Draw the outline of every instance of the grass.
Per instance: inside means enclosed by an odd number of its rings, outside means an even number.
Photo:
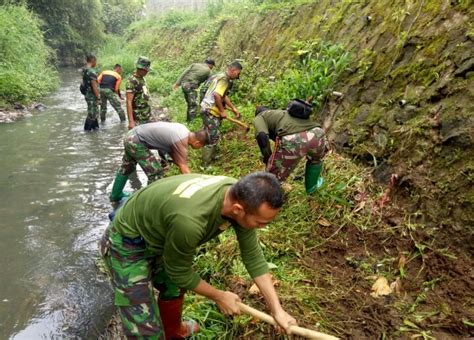
[[[373,182],[371,175],[373,167],[357,164],[351,159],[332,151],[325,159],[324,185],[313,197],[305,194],[302,177],[303,163],[290,178],[286,204],[276,220],[265,229],[259,231],[259,238],[267,260],[273,264],[272,273],[279,283],[277,287],[284,306],[304,326],[343,337],[388,338],[395,336],[411,336],[428,338],[438,330],[452,330],[453,334],[467,334],[473,318],[459,304],[463,299],[452,299],[447,285],[460,279],[448,270],[454,264],[462,266],[467,254],[446,244],[445,234],[436,226],[425,224],[419,206],[405,210],[404,202],[398,201],[382,206],[388,191],[386,187]],[[220,23],[249,13],[282,10],[286,15],[293,5],[287,1],[248,1],[235,4],[217,2],[210,12],[200,14],[203,25],[196,28],[193,19],[173,14],[166,18],[137,23],[128,30],[126,43],[120,42],[99,54],[99,62],[110,65],[116,62],[126,63],[128,73],[133,70],[133,62],[139,54],[149,55],[154,71],[147,76],[147,80],[158,101],[159,110],[166,110],[172,119],[185,124],[185,105],[181,91],[172,92],[171,87],[180,72],[191,62],[199,61],[215,46]],[[323,103],[326,95],[338,82],[346,70],[351,57],[343,47],[326,40],[293,41],[292,54],[283,73],[276,72],[277,66],[268,60],[254,61],[246,55],[243,72],[231,95],[247,123],[251,123],[255,104],[266,104],[281,107],[292,97],[315,96],[316,105]],[[238,292],[245,303],[265,311],[265,306],[262,298],[249,292],[252,283],[239,259],[237,244],[232,232],[228,231],[219,237],[219,242],[205,245],[196,256],[195,269],[214,286]],[[200,152],[191,150],[190,165],[192,170],[208,174],[239,177],[264,168],[259,159],[260,153],[251,133],[246,137],[229,122],[223,122],[224,137],[219,146],[220,158],[209,168],[201,168]],[[193,294],[188,294],[185,315],[200,321],[203,330],[194,338],[268,338],[275,336],[272,329],[245,316],[230,319],[222,316],[213,303]],[[404,293],[377,300],[369,295],[375,276],[385,276],[390,282],[400,279]],[[354,63],[357,78],[367,80],[377,67],[377,60],[384,56],[366,49]],[[420,120],[414,128],[399,127],[404,141],[418,134],[427,122]],[[354,147],[367,148],[368,132],[360,128],[360,138]],[[366,152],[372,153],[374,166],[381,160],[375,146]],[[198,119],[188,126],[192,131],[202,127]],[[424,69],[414,62],[416,74],[425,76]],[[426,74],[427,83],[436,80],[436,74]],[[373,113],[374,121],[380,121],[381,111]],[[439,324],[430,319],[441,315],[444,319]],[[167,175],[178,174],[174,167]],[[222,60],[217,68],[222,69],[225,64]],[[269,75],[274,75],[274,81],[269,82]],[[410,190],[401,186],[400,190]]]
[[[59,83],[58,75],[55,69],[48,64],[53,55],[50,49],[45,45],[43,34],[40,29],[40,20],[23,6],[6,5],[0,7],[0,31],[4,33],[0,37],[0,102],[9,103],[27,103],[33,101],[55,89]]]

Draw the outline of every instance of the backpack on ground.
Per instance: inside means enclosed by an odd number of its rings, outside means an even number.
[[[287,110],[290,116],[301,119],[309,119],[310,116],[312,112],[312,106],[309,102],[299,99],[293,99],[288,103]]]

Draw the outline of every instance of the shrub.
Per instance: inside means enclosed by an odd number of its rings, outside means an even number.
[[[43,34],[40,29],[40,23],[38,18],[23,6],[7,5],[0,7],[0,30],[2,33],[0,36],[0,100],[11,103],[16,102],[25,103],[36,99],[41,96],[46,94],[55,88],[58,84],[58,76],[56,70],[52,68],[49,64],[52,54],[51,50],[45,45]]]

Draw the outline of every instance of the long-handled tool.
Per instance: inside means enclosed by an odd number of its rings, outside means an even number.
[[[250,128],[248,125],[241,121],[237,119],[232,118],[227,116],[227,118],[226,119],[235,124],[239,126],[244,129],[245,129],[246,132],[249,132]],[[225,108],[230,111],[232,110],[229,108]]]
[[[338,340],[339,338],[333,336],[318,332],[308,329],[291,325],[288,330],[289,334],[291,334],[303,337],[310,339],[323,340]],[[245,304],[238,302],[238,305],[241,311],[263,321],[275,326],[278,324],[273,317],[265,313],[251,307]]]
[[[226,119],[244,129],[245,129],[246,132],[249,132],[250,128],[248,125],[241,121],[230,117],[227,117]]]

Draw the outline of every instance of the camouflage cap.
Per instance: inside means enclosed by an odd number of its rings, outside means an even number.
[[[147,71],[150,71],[151,69],[151,61],[146,57],[140,56],[142,57],[139,57],[136,63],[136,68],[139,69],[143,69]]]

